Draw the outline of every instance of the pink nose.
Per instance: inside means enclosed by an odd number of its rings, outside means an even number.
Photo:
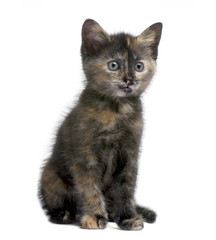
[[[133,85],[133,80],[131,79],[126,79],[126,82],[127,86]]]

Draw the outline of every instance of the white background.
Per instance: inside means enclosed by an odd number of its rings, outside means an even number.
[[[26,0],[20,1],[0,0],[0,7],[0,154],[0,185],[1,192],[0,201],[0,239],[85,239],[100,239],[120,238],[125,239],[209,239],[216,239],[215,227],[216,203],[215,185],[216,179],[216,78],[215,70],[216,44],[215,8],[212,1],[168,0],[163,1],[147,0],[126,1],[100,0],[80,1],[58,0]],[[109,33],[124,31],[137,35],[153,23],[161,21],[164,27],[159,49],[158,70],[151,85],[143,96],[145,125],[136,195],[137,201],[156,210],[159,216],[155,225],[145,224],[144,230],[136,232],[119,231],[115,224],[109,224],[106,230],[96,231],[81,230],[78,226],[55,225],[48,222],[40,207],[37,197],[37,185],[42,162],[49,154],[56,128],[59,122],[77,98],[83,87],[83,76],[80,58],[81,26],[86,18],[92,18],[99,22]]]

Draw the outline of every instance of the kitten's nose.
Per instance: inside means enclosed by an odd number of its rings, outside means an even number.
[[[133,79],[128,78],[126,79],[125,80],[125,81],[128,87],[129,86],[134,84],[134,83]]]

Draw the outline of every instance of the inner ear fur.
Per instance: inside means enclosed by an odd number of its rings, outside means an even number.
[[[109,35],[106,32],[97,22],[91,19],[87,19],[84,23],[82,29],[82,44],[89,56],[90,55],[95,54],[100,51],[103,47],[107,45],[110,39]]]
[[[161,38],[162,28],[162,24],[163,23],[159,22],[152,25],[141,33],[137,38],[138,42],[139,42],[144,45],[151,48],[152,52],[152,56],[155,60],[157,57],[157,51],[159,43]]]

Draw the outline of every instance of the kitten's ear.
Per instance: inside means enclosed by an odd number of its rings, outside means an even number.
[[[82,54],[83,52],[83,51],[89,55],[90,55],[94,54],[98,52],[105,46],[106,46],[110,39],[109,35],[105,32],[101,26],[95,21],[91,19],[87,19],[84,23],[82,29]]]
[[[156,60],[157,58],[158,50],[158,46],[160,41],[162,30],[162,23],[159,22],[152,25],[144,31],[138,36],[137,35],[137,40],[147,47],[151,48],[152,58]]]

